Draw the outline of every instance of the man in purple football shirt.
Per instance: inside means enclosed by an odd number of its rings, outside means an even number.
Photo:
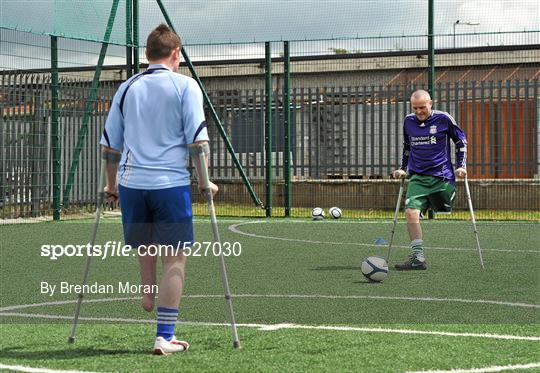
[[[411,241],[412,254],[406,262],[394,265],[397,270],[423,270],[427,269],[423,248],[422,231],[420,224],[420,216],[429,208],[436,212],[451,212],[453,200],[455,195],[455,176],[463,178],[467,175],[466,168],[467,141],[464,132],[460,129],[452,116],[445,112],[432,109],[432,101],[429,93],[423,90],[416,90],[411,97],[411,105],[414,112],[405,117],[403,126],[404,140],[401,167],[393,172],[393,178],[405,178],[408,172],[411,176],[406,195],[405,210],[408,231]],[[456,150],[456,160],[457,166],[455,173],[452,165],[450,139],[454,142]]]

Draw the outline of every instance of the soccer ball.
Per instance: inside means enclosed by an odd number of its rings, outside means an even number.
[[[337,219],[338,219],[342,216],[342,212],[340,208],[338,207],[331,207],[329,210],[329,214],[332,218]]]
[[[319,207],[316,207],[312,210],[311,215],[313,220],[323,220],[324,218],[324,211],[323,209]]]
[[[388,273],[388,265],[385,259],[378,257],[372,257],[367,258],[362,262],[361,267],[362,274],[369,280],[375,282],[382,282],[387,277]]]

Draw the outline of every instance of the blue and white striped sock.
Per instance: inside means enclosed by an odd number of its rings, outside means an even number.
[[[156,337],[162,337],[168,341],[170,341],[174,335],[175,329],[175,324],[177,320],[179,313],[179,309],[170,308],[162,307],[157,307],[157,330]]]

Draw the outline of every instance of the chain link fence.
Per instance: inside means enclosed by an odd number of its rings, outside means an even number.
[[[210,174],[222,187],[217,199],[219,215],[265,216],[265,211],[255,204],[233,160],[233,154],[241,164],[257,196],[266,204],[270,183],[275,216],[282,216],[288,193],[293,216],[308,216],[312,206],[341,206],[349,217],[386,217],[392,214],[399,185],[388,177],[401,161],[402,118],[410,112],[409,96],[414,89],[428,88],[427,36],[420,32],[416,35],[350,36],[351,30],[342,30],[347,37],[299,40],[297,28],[282,31],[290,37],[290,65],[285,66],[284,42],[273,40],[269,56],[265,50],[265,40],[257,32],[250,42],[245,35],[228,42],[210,34],[209,43],[186,32],[186,49],[235,151],[232,155],[220,135],[214,120],[207,114],[212,145]],[[0,88],[1,132],[0,223],[20,219],[51,219],[57,209],[63,218],[94,210],[99,169],[99,140],[115,89],[137,69],[146,67],[142,41],[150,29],[163,20],[156,4],[141,3],[139,11],[148,15],[143,22],[131,21],[132,0],[82,6],[80,11],[61,2],[42,10],[43,20],[2,17],[0,27]],[[448,111],[468,134],[470,144],[468,165],[474,199],[481,219],[540,219],[539,121],[540,33],[534,26],[531,30],[483,32],[475,22],[455,20],[436,35],[434,109]],[[285,122],[287,106],[290,111],[292,188],[286,188],[287,155]],[[462,195],[458,195],[455,218],[467,218],[466,205]],[[14,14],[20,6],[13,2],[4,7],[5,15]],[[87,26],[76,28],[64,19],[79,19]],[[114,11],[116,16],[105,45],[107,25]],[[272,138],[271,152],[265,151],[267,137]],[[271,135],[267,133],[267,118],[272,117]],[[188,65],[182,63],[180,71],[189,76]],[[271,180],[265,166],[271,157]],[[194,211],[205,213],[202,202]],[[101,20],[89,27],[95,16]],[[179,10],[164,2],[174,13]],[[286,66],[291,74],[287,83]],[[63,15],[55,19],[52,11]]]

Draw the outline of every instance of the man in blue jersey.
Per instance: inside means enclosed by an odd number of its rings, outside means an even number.
[[[408,172],[411,177],[407,190],[405,205],[405,210],[408,231],[411,241],[412,254],[406,262],[394,265],[397,270],[423,270],[427,269],[423,248],[422,230],[420,224],[420,216],[429,208],[436,212],[451,212],[453,200],[455,195],[455,176],[463,178],[467,175],[466,168],[467,141],[464,132],[460,129],[452,116],[445,112],[432,110],[432,101],[428,92],[421,90],[416,90],[411,97],[411,105],[414,112],[406,116],[403,126],[404,140],[401,167],[393,172],[394,178],[405,178]],[[451,160],[451,150],[450,141],[454,142],[456,150],[456,160],[457,166],[455,173]]]
[[[153,353],[161,355],[185,351],[189,348],[188,342],[177,340],[174,334],[184,282],[186,258],[182,250],[175,250],[193,244],[193,239],[190,175],[188,169],[189,148],[202,143],[207,157],[209,152],[202,93],[196,82],[192,79],[177,73],[180,61],[181,39],[163,23],[150,33],[147,40],[146,55],[150,65],[147,70],[130,78],[120,86],[113,100],[101,140],[103,157],[107,162],[106,192],[110,201],[120,200],[125,243],[138,249],[142,285],[151,285],[145,289],[155,288],[156,278],[157,250],[149,251],[160,246],[159,254],[163,265],[163,273],[159,283],[157,315],[157,331]],[[154,308],[154,292],[142,293],[142,307],[148,312]],[[219,190],[215,184],[210,183],[210,191],[214,194]],[[168,245],[169,250],[160,250]]]

